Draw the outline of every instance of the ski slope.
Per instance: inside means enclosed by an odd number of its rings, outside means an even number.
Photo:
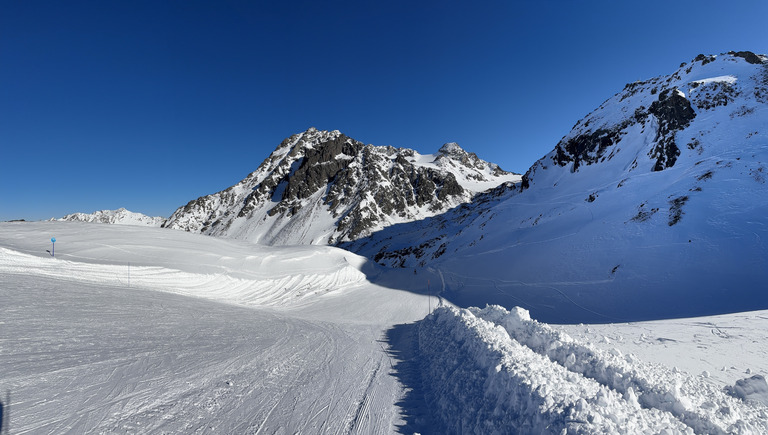
[[[359,257],[338,249],[326,247],[268,248],[170,230],[75,223],[0,224],[0,320],[2,335],[0,342],[0,389],[11,392],[11,433],[245,433],[367,433],[393,427],[401,421],[395,406],[401,389],[389,374],[390,359],[382,339],[385,326],[425,316],[428,306],[425,296],[378,287],[365,281]],[[54,233],[57,239],[55,259],[45,252]]]
[[[766,429],[768,396],[761,396],[762,384],[750,377],[768,374],[766,311],[708,318],[626,324],[549,326],[530,319],[524,311],[493,307],[459,311],[437,296],[443,289],[440,271],[385,270],[343,250],[325,246],[269,247],[164,229],[66,222],[0,223],[0,391],[11,434],[114,433],[413,433],[547,431],[556,428],[581,433],[619,432],[760,433]],[[56,236],[56,258],[45,252]]]

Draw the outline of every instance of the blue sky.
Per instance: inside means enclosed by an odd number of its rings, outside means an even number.
[[[421,1],[278,2],[192,1],[0,1],[0,220],[57,218],[69,213],[121,208],[164,217],[192,199],[231,186],[253,171],[286,136],[311,128],[338,130],[365,143],[413,148],[422,153],[435,152],[444,142],[454,142],[509,171],[524,172],[533,162],[551,150],[579,119],[630,82],[670,73],[700,53],[717,54],[734,49],[768,53],[768,1],[505,1],[491,2]]]

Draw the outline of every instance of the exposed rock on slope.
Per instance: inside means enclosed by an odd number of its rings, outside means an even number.
[[[508,181],[519,180],[519,175],[508,173],[453,144],[446,144],[434,155],[422,155],[410,149],[368,145],[350,138],[337,131],[321,131],[311,128],[305,132],[288,137],[256,170],[238,184],[221,192],[196,199],[176,211],[165,226],[170,228],[272,244],[322,244],[353,240],[395,223],[406,222],[434,215],[471,200],[475,193]]]

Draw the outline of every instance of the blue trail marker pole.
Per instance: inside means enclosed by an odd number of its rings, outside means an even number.
[[[56,240],[54,236],[52,239],[51,237],[52,246],[51,256],[55,256],[55,244]]]

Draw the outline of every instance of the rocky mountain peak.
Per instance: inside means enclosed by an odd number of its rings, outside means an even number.
[[[438,150],[438,154],[443,155],[464,155],[468,153],[455,142],[450,142],[445,144]]]
[[[431,162],[412,149],[368,145],[353,139],[336,130],[324,131],[311,128],[285,139],[258,168],[240,183],[224,191],[192,201],[174,213],[165,226],[189,231],[240,238],[272,244],[305,243],[335,243],[355,239],[392,224],[409,221],[436,214],[470,200],[475,193],[515,179],[516,174],[510,174],[453,144],[445,144]]]

